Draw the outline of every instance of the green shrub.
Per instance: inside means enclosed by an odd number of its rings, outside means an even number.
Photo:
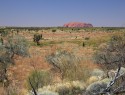
[[[0,38],[0,45],[3,45],[3,38]]]
[[[89,40],[91,38],[89,37],[85,37],[85,40]]]
[[[26,39],[22,36],[17,35],[15,36],[10,36],[8,39],[8,43],[7,43],[5,48],[7,48],[9,53],[10,51],[13,55],[13,53],[20,56],[25,56],[23,57],[28,56],[29,56],[28,48],[29,50],[29,45]]]
[[[85,47],[85,43],[83,42],[82,46]]]
[[[4,37],[8,35],[10,33],[8,31],[4,29],[0,29],[0,33],[2,37]]]
[[[29,82],[29,78],[30,80],[30,81],[32,84],[34,88],[34,89],[38,90],[38,88],[40,88],[46,85],[48,85],[52,83],[52,76],[50,72],[46,71],[38,71],[36,70],[32,72],[31,73],[28,78],[27,82],[28,84],[27,85],[29,90],[31,90],[32,89],[30,83]]]
[[[33,41],[37,43],[37,45],[40,45],[39,41],[42,39],[42,34],[34,34],[34,36]]]
[[[28,41],[24,40],[26,39],[20,36],[9,36],[11,37],[7,38],[6,43],[4,45],[0,45],[0,81],[2,81],[2,82],[6,80],[8,84],[9,81],[8,80],[7,72],[8,74],[7,70],[9,69],[7,69],[10,64],[14,64],[15,63],[14,60],[14,56],[17,55],[25,57],[29,55],[28,48],[28,44],[26,42]]]
[[[56,32],[56,29],[53,29],[52,32]]]

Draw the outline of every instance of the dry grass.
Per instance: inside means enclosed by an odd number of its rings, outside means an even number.
[[[28,76],[31,71],[35,68],[39,70],[49,70],[51,67],[47,62],[45,58],[45,56],[52,54],[59,50],[66,50],[66,51],[74,53],[75,55],[83,58],[81,65],[81,67],[86,68],[86,70],[91,70],[99,67],[98,65],[93,63],[92,56],[93,52],[94,54],[94,50],[93,46],[97,46],[107,41],[111,35],[122,35],[125,33],[119,32],[82,32],[75,32],[71,33],[67,32],[58,32],[58,31],[54,33],[50,32],[49,33],[47,29],[46,31],[40,31],[37,33],[43,34],[43,38],[45,38],[40,42],[44,44],[42,47],[35,46],[33,45],[31,46],[29,52],[30,50],[31,57],[29,58],[24,58],[17,56],[15,56],[15,63],[17,63],[13,66],[10,66],[8,69],[8,75],[11,82],[13,84],[17,86],[24,91],[25,87],[25,83]],[[19,35],[25,36],[28,41],[31,42],[32,42],[33,38],[33,36],[35,32],[28,32],[22,31],[24,32],[19,32]],[[85,37],[90,37],[90,39],[85,42],[87,46],[83,47],[82,46],[82,42],[83,42]],[[58,81],[58,77],[54,77],[56,78],[54,79]],[[87,72],[86,75],[87,77]],[[76,37],[77,35],[77,39]],[[1,87],[0,89],[1,90]],[[0,92],[1,94],[1,91]]]

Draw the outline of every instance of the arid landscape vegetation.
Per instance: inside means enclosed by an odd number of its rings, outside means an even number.
[[[90,27],[86,28],[66,27],[1,27],[0,30],[0,95],[125,95],[125,35],[125,28],[121,27]]]
[[[125,5],[125,0],[1,0],[0,3],[0,68],[0,95],[125,95],[125,11],[124,13]]]

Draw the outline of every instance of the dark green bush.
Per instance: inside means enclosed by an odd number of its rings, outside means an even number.
[[[85,42],[83,42],[82,46],[85,47]]]
[[[56,32],[56,29],[53,29],[52,32]]]
[[[8,35],[10,33],[8,31],[4,29],[0,29],[0,33],[2,37],[4,37]]]
[[[89,37],[85,37],[85,40],[89,40],[91,38]]]
[[[37,45],[40,45],[39,41],[42,39],[42,34],[34,34],[34,36],[33,41],[37,43]]]
[[[0,38],[0,44],[4,45],[3,44],[3,38]]]

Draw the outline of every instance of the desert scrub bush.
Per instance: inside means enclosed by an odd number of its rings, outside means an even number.
[[[89,85],[100,80],[99,79],[97,76],[92,76],[88,79],[87,80],[86,84]]]
[[[60,95],[74,95],[81,94],[84,90],[85,92],[85,87],[86,87],[85,83],[81,81],[70,81],[70,82],[56,83],[52,85],[45,86],[42,88],[38,89],[38,92],[42,92],[46,90],[49,91],[56,92]]]
[[[81,94],[85,91],[86,87],[86,84],[82,81],[75,81],[71,82],[71,88],[70,95],[83,95]]]
[[[56,29],[53,29],[52,31],[53,33],[56,32]]]
[[[86,95],[100,95],[97,93],[101,93],[107,86],[107,84],[103,82],[99,81],[97,82],[95,82],[89,85],[86,90]]]
[[[101,79],[105,76],[105,72],[102,70],[98,69],[94,69],[91,73],[91,76],[96,76]]]
[[[86,94],[84,95],[101,95],[99,93],[103,92],[106,88],[109,83],[110,83],[111,79],[110,78],[106,78],[101,80],[98,80],[98,78],[94,76],[93,76],[89,78],[96,81],[94,81],[89,83],[89,85],[86,89]],[[112,89],[111,88],[111,90],[112,90]],[[104,93],[104,95],[105,95],[105,94]]]
[[[40,88],[46,85],[48,85],[52,83],[52,76],[50,72],[46,71],[41,71],[36,70],[32,71],[27,80],[27,87],[30,91],[32,89],[31,84],[28,82],[31,82],[33,86],[34,89],[37,90],[39,89],[37,88]],[[29,79],[30,79],[30,80],[29,81]]]
[[[40,45],[40,42],[39,42],[42,38],[42,34],[34,34],[33,41],[37,43],[37,45]]]
[[[1,36],[0,41],[0,45],[3,45],[3,38]]]
[[[89,40],[91,38],[89,37],[85,37],[85,40]]]
[[[74,87],[76,86],[69,88],[65,86],[61,86],[57,88],[56,91],[57,93],[58,91],[59,95],[75,95],[80,94],[81,95],[83,91],[79,88],[81,87]]]
[[[87,80],[86,84],[88,85],[94,82],[98,81],[103,80],[104,77],[106,77],[106,75],[104,71],[99,69],[95,69],[91,71],[90,74],[90,78],[88,79]]]
[[[64,85],[60,85],[62,86],[58,86],[58,89],[57,87],[56,92],[60,93],[58,94],[61,95],[68,95],[69,94],[71,89]]]
[[[82,46],[85,47],[85,43],[83,42]]]
[[[4,29],[0,29],[0,33],[2,37],[4,37],[8,35],[9,34],[8,30]]]
[[[8,38],[8,42],[4,44],[7,45],[5,47],[11,52],[12,56],[10,57],[14,57],[14,55],[19,55],[24,57],[29,56],[29,51],[28,53],[29,46],[28,41],[22,36],[17,35],[15,36],[11,36]]]
[[[105,72],[101,69],[96,69],[98,68],[94,69],[90,72],[90,77],[87,81],[87,85],[92,83],[98,81],[102,80],[107,77]]]
[[[58,70],[61,76],[61,79],[64,80],[64,79],[67,80],[72,80],[70,81],[75,80],[82,80],[84,76],[84,69],[80,67],[81,62],[80,58],[77,57],[71,53],[70,53],[66,51],[59,51],[58,53],[52,54],[47,56],[46,58],[49,63],[53,66],[53,68]]]
[[[103,93],[109,93],[113,94],[111,93],[115,94],[116,92],[119,93],[125,93],[125,82],[122,81],[125,81],[124,74],[122,75],[120,75],[121,69],[123,70],[122,66],[123,67],[125,66],[124,62],[125,64],[125,37],[123,36],[115,35],[113,36],[112,36],[109,42],[103,47],[99,48],[97,52],[96,52],[94,56],[95,60],[96,63],[104,65],[106,68],[106,70],[115,69],[117,68],[117,70],[115,73],[113,70],[114,74],[112,78],[111,76],[112,79],[108,85],[106,89]],[[115,90],[117,89],[115,88],[122,88],[122,90],[120,89]],[[111,90],[112,89],[115,91],[111,92]]]
[[[112,89],[116,89],[117,87],[120,88],[121,87],[121,90],[124,90],[125,89],[124,85],[125,87],[124,79],[125,81],[125,68],[123,67],[122,66],[119,72],[119,76],[122,76],[118,78],[114,83],[112,87]],[[118,69],[114,70],[110,70],[108,73],[108,75],[111,82],[115,77],[116,73],[117,73]],[[115,90],[118,91],[120,89]],[[123,95],[125,94],[121,94],[119,95]],[[114,73],[114,74],[113,75],[113,73]],[[122,88],[121,86],[122,85]]]
[[[124,64],[125,60],[125,50],[124,52],[125,48],[125,37],[119,36],[113,35],[115,36],[112,36],[105,46],[101,47],[96,51],[94,55],[95,63],[104,65],[109,69],[114,69],[118,67],[118,64],[122,64],[120,65],[125,66]]]
[[[24,57],[28,56],[29,54],[28,49],[29,47],[27,43],[25,42],[27,42],[26,39],[20,36],[11,36],[7,39],[6,43],[5,43],[2,45],[0,45],[0,82],[1,80],[4,84],[4,81],[8,82],[7,70],[9,69],[7,69],[10,64],[13,64],[14,66],[14,56],[17,55]]]

